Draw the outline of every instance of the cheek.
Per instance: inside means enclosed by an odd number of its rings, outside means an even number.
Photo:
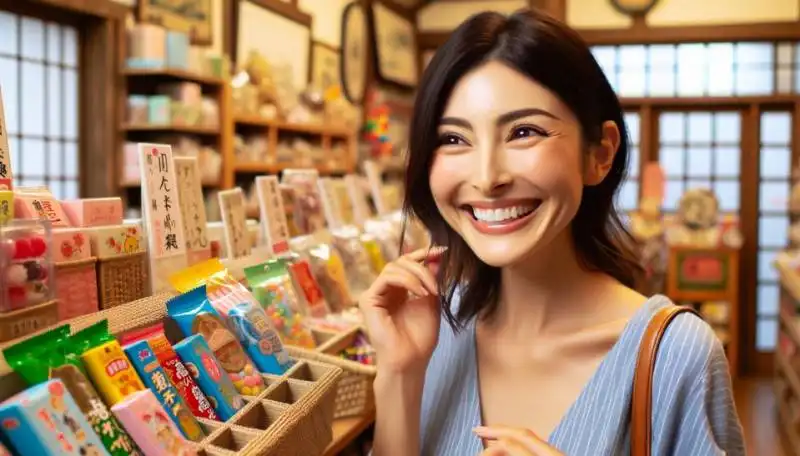
[[[515,172],[521,175],[527,176],[550,197],[564,201],[579,200],[583,190],[583,178],[581,170],[581,161],[579,152],[571,148],[550,147],[541,149],[533,153],[523,153],[511,160]]]
[[[455,196],[461,182],[466,180],[466,175],[469,171],[469,161],[464,158],[469,158],[469,154],[464,154],[460,155],[437,155],[434,159],[430,170],[429,183],[435,201],[440,208]]]

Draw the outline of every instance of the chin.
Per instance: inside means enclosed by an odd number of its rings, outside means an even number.
[[[479,241],[475,242],[465,239],[471,250],[481,261],[490,266],[498,268],[503,268],[513,266],[522,262],[537,250],[537,243],[533,242],[524,243],[499,240],[490,242]]]

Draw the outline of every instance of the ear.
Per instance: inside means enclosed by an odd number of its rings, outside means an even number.
[[[619,147],[621,137],[619,129],[615,122],[611,121],[605,121],[602,126],[601,139],[599,144],[590,146],[584,177],[584,185],[591,186],[600,184],[611,170],[613,162]]]

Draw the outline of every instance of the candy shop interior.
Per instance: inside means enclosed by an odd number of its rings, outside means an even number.
[[[477,12],[540,8],[576,29],[589,46],[624,106],[632,151],[628,173],[617,200],[647,273],[639,289],[693,307],[712,327],[725,347],[749,454],[800,456],[800,139],[800,2],[785,0],[601,0],[0,0],[0,400],[0,455],[368,455],[376,417],[373,388],[378,362],[357,306],[358,297],[397,255],[430,245],[423,226],[402,216],[402,178],[415,90],[427,63],[457,25]]]

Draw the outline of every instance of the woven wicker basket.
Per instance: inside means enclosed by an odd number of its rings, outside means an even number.
[[[0,314],[0,342],[10,341],[14,339],[34,334],[58,322],[58,312],[56,300],[52,300],[44,303],[14,311]]]
[[[97,267],[99,295],[99,305],[101,309],[107,309],[146,297],[148,293],[147,270],[147,252],[141,252],[110,258],[100,259]]]
[[[98,311],[98,291],[96,269],[96,257],[90,257],[86,259],[55,263],[55,275],[56,295],[58,299],[58,320],[65,320]]]
[[[338,353],[352,346],[356,338],[363,330],[357,327],[330,338],[325,334],[315,333],[316,338],[322,342],[314,351],[297,347],[287,346],[290,355],[296,358],[321,362],[339,367],[344,371],[337,387],[334,419],[367,414],[372,412],[375,406],[373,384],[377,371],[376,367],[341,358]]]
[[[200,443],[201,453],[209,456],[224,455],[248,455],[307,456],[322,454],[332,439],[332,426],[338,379],[342,374],[342,369],[312,360],[301,359],[283,376],[263,375],[268,386],[259,396],[245,397],[247,404],[226,423],[201,419],[201,424],[206,428],[208,436]],[[163,320],[166,316],[166,301],[174,294],[162,293],[107,310],[70,320],[71,331],[75,332],[103,319],[108,319],[110,332],[119,334]]]

